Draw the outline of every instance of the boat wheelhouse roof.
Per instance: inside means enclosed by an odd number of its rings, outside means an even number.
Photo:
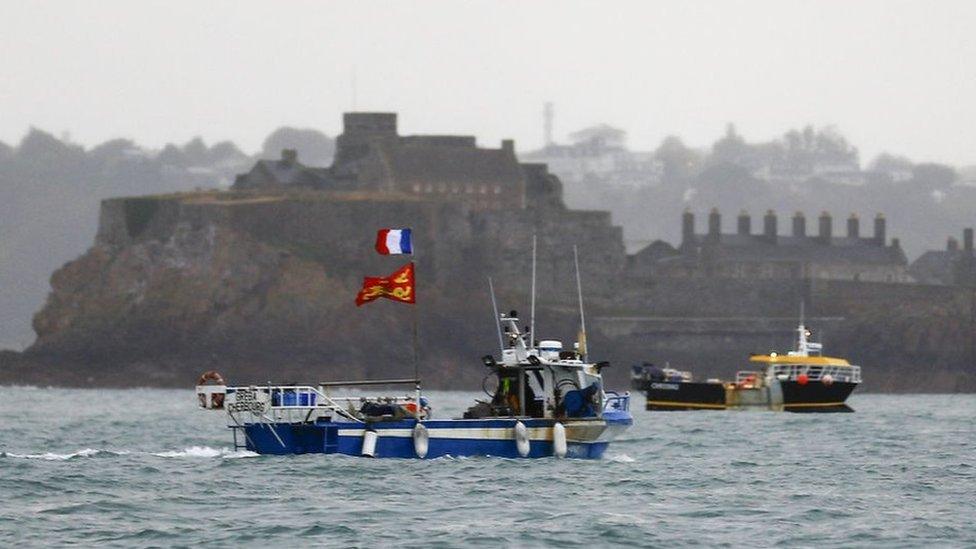
[[[802,356],[782,354],[782,355],[777,354],[773,355],[754,355],[750,356],[750,362],[758,362],[770,364],[792,364],[805,365],[828,366],[852,366],[846,359],[840,358],[820,356]]]

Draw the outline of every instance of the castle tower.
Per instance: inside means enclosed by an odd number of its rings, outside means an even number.
[[[370,143],[379,140],[397,138],[397,113],[369,112],[351,112],[343,114],[343,133],[338,136],[336,142],[335,164],[339,165],[362,158],[368,154]]]
[[[821,242],[825,244],[830,244],[832,236],[832,217],[827,211],[823,211],[819,218],[819,232],[818,237]]]
[[[687,208],[682,215],[682,246],[685,246],[693,244],[694,238],[695,223],[694,214]]]
[[[859,219],[856,213],[852,213],[849,217],[847,221],[847,237],[853,239],[859,238]]]
[[[721,222],[721,216],[717,208],[713,207],[709,214],[708,223],[708,238],[715,241],[720,240]]]
[[[792,221],[793,231],[793,236],[798,238],[802,238],[806,237],[806,225],[804,212],[798,211],[794,214]]]
[[[552,102],[546,102],[544,108],[544,145],[547,147],[554,144],[553,134],[554,112],[554,107]]]
[[[874,225],[874,239],[876,244],[880,246],[886,246],[886,220],[883,214],[879,213],[875,216]]]
[[[737,227],[737,231],[739,235],[747,235],[751,234],[751,218],[749,214],[746,210],[742,210],[738,216]]]
[[[766,213],[764,217],[764,238],[773,243],[776,243],[778,231],[778,220],[774,210],[770,209]]]

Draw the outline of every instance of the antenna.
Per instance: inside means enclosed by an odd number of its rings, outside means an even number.
[[[504,356],[504,343],[500,321],[500,316],[499,314],[491,277],[488,277],[488,281],[494,316],[494,322],[496,326],[500,351]]]
[[[354,65],[352,69],[351,80],[351,90],[352,110],[355,111],[357,110],[357,98],[358,92],[357,71],[357,67]]]
[[[584,314],[583,303],[578,255],[578,247],[574,244],[574,261],[576,273],[576,279],[579,303],[581,328],[579,342],[579,353],[585,358],[587,355],[585,318]]]
[[[552,102],[546,102],[544,108],[544,145],[548,147],[554,143],[553,138],[553,132],[554,110]]]
[[[529,348],[535,348],[535,343],[536,338],[535,333],[535,319],[536,273],[537,235],[533,233],[532,262],[531,297],[530,318],[530,328],[529,332],[530,340]]]

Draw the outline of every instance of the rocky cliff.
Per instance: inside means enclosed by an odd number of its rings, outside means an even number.
[[[322,193],[269,195],[231,193],[198,193],[182,195],[107,200],[103,202],[98,236],[92,248],[54,273],[46,306],[33,318],[37,339],[24,360],[6,368],[3,377],[45,383],[184,386],[205,369],[218,369],[237,381],[296,380],[400,376],[412,373],[412,315],[419,314],[424,369],[431,385],[445,387],[478,386],[482,375],[478,357],[497,346],[486,289],[486,276],[493,276],[503,306],[510,302],[526,303],[532,233],[540,237],[540,295],[550,306],[565,306],[575,298],[571,245],[579,243],[589,275],[619,278],[624,259],[619,230],[600,212],[487,212],[467,209],[456,203]],[[363,276],[390,273],[408,259],[378,256],[372,249],[377,227],[412,226],[416,234],[419,306],[414,308],[385,301],[358,308],[352,302]],[[573,334],[571,322],[565,326],[566,336]]]

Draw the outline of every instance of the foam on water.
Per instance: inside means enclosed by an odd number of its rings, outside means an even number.
[[[44,452],[42,453],[28,453],[24,454],[9,452],[0,452],[0,457],[16,458],[23,459],[36,459],[50,461],[63,461],[78,458],[103,457],[127,455],[129,452],[121,451],[114,451],[86,448],[75,452],[65,453]]]
[[[254,457],[260,456],[257,453],[243,450],[236,450],[229,448],[214,448],[203,446],[194,446],[175,451],[168,451],[155,453],[151,454],[158,457],[171,458],[215,458],[232,459]]]

